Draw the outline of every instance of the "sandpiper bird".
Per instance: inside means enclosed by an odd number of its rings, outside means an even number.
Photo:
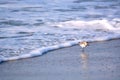
[[[84,42],[79,42],[79,44],[82,48],[82,51],[84,51],[84,48],[87,47],[88,43],[89,42],[82,41]]]

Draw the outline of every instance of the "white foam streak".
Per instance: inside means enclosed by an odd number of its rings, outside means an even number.
[[[78,41],[73,41],[65,43],[58,45],[50,46],[36,49],[32,51],[28,54],[25,54],[18,56],[7,58],[1,58],[0,62],[8,61],[21,59],[33,57],[38,56],[40,56],[49,51],[61,48],[72,46],[78,43]]]
[[[87,21],[83,21],[77,20],[62,22],[57,23],[53,24],[55,25],[62,28],[73,28],[86,29],[103,29],[114,30],[118,29],[117,30],[119,29],[120,31],[120,28],[115,28],[114,25],[111,24],[111,22],[105,19],[101,20],[97,20]]]

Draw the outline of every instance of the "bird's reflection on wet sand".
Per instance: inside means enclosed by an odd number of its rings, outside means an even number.
[[[89,55],[84,51],[83,50],[80,54],[80,60],[81,58],[80,62],[82,65],[82,74],[83,80],[89,80],[89,73],[90,75],[89,70]]]

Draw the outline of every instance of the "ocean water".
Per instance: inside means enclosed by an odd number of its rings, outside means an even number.
[[[51,50],[58,49],[64,47],[71,46],[76,44],[80,41],[102,41],[116,38],[120,38],[120,0],[0,0],[0,62],[3,61],[13,60],[18,59],[32,57],[36,56],[43,55],[43,53]]]

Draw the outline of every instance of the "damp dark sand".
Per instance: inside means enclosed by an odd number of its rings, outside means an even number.
[[[120,39],[116,40],[113,40],[100,42],[96,42],[90,43],[88,47],[86,48],[84,52],[83,53],[80,46],[78,46],[78,45],[66,48],[60,49],[46,53],[45,55],[37,57],[26,59],[21,60],[11,61],[3,63],[0,64],[0,80],[120,80]]]

